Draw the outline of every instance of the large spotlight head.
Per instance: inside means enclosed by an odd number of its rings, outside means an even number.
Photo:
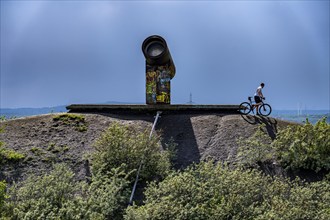
[[[146,47],[146,51],[148,56],[152,57],[156,57],[162,54],[165,50],[165,49],[164,45],[160,42],[150,42]]]
[[[175,73],[175,67],[171,56],[165,40],[161,36],[154,35],[145,39],[142,45],[142,50],[146,60],[146,104],[170,104],[170,80],[174,77]]]
[[[166,42],[163,38],[157,35],[153,35],[145,39],[142,45],[142,50],[148,64],[153,65],[161,65],[170,62],[171,58]]]

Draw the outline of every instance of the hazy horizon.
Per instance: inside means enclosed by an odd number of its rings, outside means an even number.
[[[110,103],[117,104],[115,103],[122,104],[140,104],[144,105],[146,103],[137,103],[129,102],[111,101],[107,101],[109,102],[97,103],[75,103],[65,104],[53,106],[48,106],[32,107],[26,106],[15,108],[0,107],[0,109],[13,109],[11,110],[20,109],[36,109],[49,108],[53,108],[64,107],[68,106],[72,104],[112,104]],[[330,109],[308,109],[302,108],[301,111],[323,111],[329,113],[330,113]],[[278,109],[273,109],[273,111],[297,111],[298,108],[294,109],[280,109],[276,108]],[[180,104],[184,105],[189,103],[172,103],[173,105]],[[199,105],[198,103],[194,103],[193,105]]]

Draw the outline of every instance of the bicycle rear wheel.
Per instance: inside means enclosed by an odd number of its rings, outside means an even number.
[[[252,109],[252,105],[251,107],[250,103],[246,102],[244,102],[240,104],[239,108],[239,112],[242,114],[246,115],[250,113]]]
[[[262,104],[259,108],[259,113],[263,116],[267,116],[271,114],[272,110],[271,106],[268,104]]]

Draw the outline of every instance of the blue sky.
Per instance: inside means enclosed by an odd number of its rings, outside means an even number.
[[[191,92],[195,103],[202,104],[238,104],[254,93],[261,81],[265,83],[264,94],[274,109],[297,109],[298,104],[307,109],[329,109],[329,48],[329,1],[1,1],[1,108],[32,107],[39,107],[78,103],[100,103],[109,101],[136,102],[145,103],[145,63],[141,48],[141,44],[146,37],[155,34],[163,36],[166,40],[176,67],[176,75],[171,82],[173,104],[187,103]]]

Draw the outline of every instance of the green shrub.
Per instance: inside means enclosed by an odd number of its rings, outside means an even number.
[[[33,153],[35,154],[39,154],[37,153],[41,150],[40,149],[36,147],[33,147],[29,150]]]
[[[126,174],[138,168],[142,159],[143,159],[143,168],[141,172],[141,177],[145,179],[152,179],[156,176],[163,177],[169,172],[171,166],[170,159],[171,154],[170,151],[161,151],[160,141],[159,137],[153,136],[149,141],[149,132],[147,131],[141,132],[132,127],[125,126],[114,123],[98,138],[94,145],[95,151],[92,155],[92,172],[102,172],[104,173],[108,170],[118,167],[123,167]]]
[[[7,161],[16,162],[25,158],[25,156],[24,155],[13,150],[4,148],[5,147],[0,147],[0,163],[4,161]]]
[[[33,154],[37,156],[41,156],[45,154],[45,152],[40,148],[36,147],[32,147],[30,150]]]
[[[79,186],[75,183],[73,178],[74,176],[73,172],[69,170],[63,165],[55,165],[54,169],[50,174],[42,176],[31,176],[25,181],[18,185],[15,185],[10,189],[7,214],[8,212],[13,219],[30,219],[47,218],[49,219],[58,217],[60,218],[63,211],[70,201],[74,199],[74,194],[79,191]]]
[[[57,115],[53,117],[53,121],[57,122],[57,121],[62,123],[65,125],[73,126],[75,129],[76,130],[80,132],[84,132],[87,131],[88,128],[87,123],[84,116],[83,115],[75,114],[71,114],[65,113],[67,114],[63,114]]]
[[[0,164],[6,161],[15,162],[20,161],[18,160],[24,159],[25,156],[22,154],[10,149],[5,148],[4,146],[4,142],[0,141]],[[0,133],[2,133],[4,129],[1,126],[0,129]]]
[[[74,173],[63,164],[58,164],[54,166],[54,170],[48,174],[41,176],[32,176],[20,184],[10,188],[9,194],[10,198],[6,202],[4,216],[10,219],[101,219],[118,219],[122,218],[122,212],[126,206],[128,198],[127,186],[128,182],[126,179],[127,175],[116,169],[109,171],[107,175],[94,176],[90,185],[83,182],[74,182]]]
[[[4,181],[0,181],[0,217],[2,214],[3,208],[5,199],[7,198],[6,193],[6,182]]]
[[[129,207],[126,212],[125,219],[224,219],[330,219],[330,214],[329,206],[330,202],[330,184],[326,181],[310,184],[303,185],[298,181],[292,183],[288,180],[272,179],[254,170],[243,170],[241,169],[231,170],[227,166],[210,162],[201,162],[201,163],[182,172],[177,172],[170,175],[158,184],[156,183],[151,183],[146,190],[146,196],[145,205],[139,207],[135,206]]]
[[[54,122],[55,121],[61,121],[65,123],[70,124],[72,122],[78,122],[85,123],[85,117],[83,115],[73,114],[60,114],[53,117]]]
[[[304,126],[291,126],[279,132],[276,139],[273,143],[272,146],[276,152],[276,156],[283,166],[293,169],[308,169],[313,170],[317,172],[321,170],[321,169],[330,170],[330,124],[326,123],[326,118],[321,119],[314,125],[313,125],[307,121]]]
[[[260,175],[256,175],[256,171],[243,172],[238,170],[234,171],[230,171],[227,167],[223,167],[220,165],[215,165],[211,162],[202,162],[195,167],[191,167],[181,173],[177,172],[172,174],[159,184],[153,183],[147,188],[145,205],[140,207],[133,206],[128,209],[126,219],[241,219],[248,216],[252,216],[254,208],[254,203],[258,203],[261,198],[264,182]]]
[[[272,142],[269,136],[264,132],[262,128],[257,130],[255,134],[246,140],[240,140],[237,158],[238,163],[249,166],[255,166],[260,162],[275,161],[280,163],[283,167],[294,170],[305,169],[313,170],[317,172],[323,169],[326,170],[330,170],[330,127],[325,118],[313,125],[307,121],[304,125],[295,125],[289,126],[279,131],[275,140]]]
[[[80,125],[79,124],[76,128],[76,130],[80,132],[84,132],[87,131],[87,126],[84,124]]]
[[[259,162],[268,162],[273,160],[274,158],[274,151],[271,146],[272,139],[271,138],[266,132],[264,126],[260,126],[252,136],[247,139],[240,139],[238,143],[239,147],[237,151],[237,153],[236,160],[237,164],[250,167],[257,167]]]
[[[91,219],[122,219],[123,213],[127,205],[129,198],[130,190],[128,178],[128,175],[121,171],[120,172],[120,168],[113,169],[106,175],[98,174],[92,177],[92,182],[88,189],[87,203],[88,217]]]
[[[308,219],[323,220],[330,219],[330,182],[325,180],[323,181],[307,184],[303,184],[297,180],[292,182],[279,180],[278,179],[268,185],[267,189],[264,194],[265,200],[262,204],[266,211],[258,216],[259,219]]]

